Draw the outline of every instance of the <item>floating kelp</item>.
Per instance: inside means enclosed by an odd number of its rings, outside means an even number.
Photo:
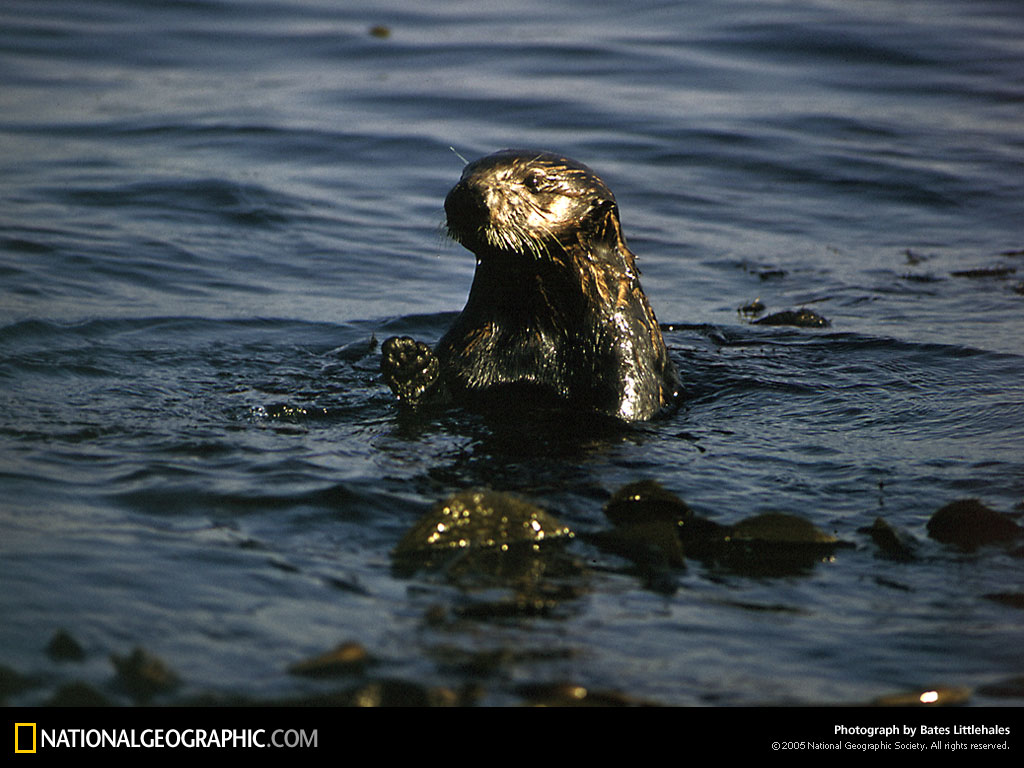
[[[951,544],[969,551],[986,544],[1011,541],[1024,536],[1024,530],[1009,516],[988,508],[977,499],[972,498],[954,501],[935,512],[927,525],[928,534],[932,538],[943,543]]]

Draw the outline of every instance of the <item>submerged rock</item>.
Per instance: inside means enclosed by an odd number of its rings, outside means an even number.
[[[85,658],[85,654],[84,650],[78,642],[65,630],[62,629],[57,631],[47,646],[47,654],[53,659],[59,661],[80,661]]]
[[[684,529],[688,531],[696,517],[683,500],[654,481],[645,480],[625,485],[614,493],[603,509],[613,528],[589,534],[586,539],[603,550],[625,558],[634,564],[647,589],[664,594],[671,594],[677,589],[676,572],[685,565]]]
[[[927,525],[928,534],[932,538],[943,543],[952,544],[966,550],[972,550],[982,545],[994,543],[1011,541],[1024,536],[1024,530],[1009,516],[995,511],[987,507],[977,499],[972,498],[954,501],[935,512]]]
[[[0,664],[0,704],[4,704],[8,696],[22,692],[24,690],[32,687],[33,683],[31,679],[11,668]]]
[[[175,688],[179,682],[177,675],[161,660],[140,648],[136,648],[127,656],[112,655],[111,660],[117,672],[117,681],[133,698],[144,701],[157,694],[167,692]]]
[[[605,507],[605,514],[614,525],[628,525],[656,521],[667,521],[672,523],[681,524],[693,517],[693,512],[683,500],[654,481],[645,480],[625,485],[613,494]]]
[[[615,524],[615,529],[588,537],[602,548],[624,556],[634,561],[653,586],[664,587],[671,582],[664,578],[669,568],[683,566],[686,558],[693,558],[709,564],[719,564],[746,575],[782,575],[801,572],[831,555],[837,547],[849,545],[822,531],[801,516],[789,514],[768,513],[747,518],[732,526],[720,524],[695,514],[682,499],[652,481],[640,481],[623,487],[612,496],[605,509],[606,516]]]
[[[1020,592],[1004,592],[1000,593],[993,593],[984,595],[985,599],[993,601],[1009,607],[1020,609],[1024,609],[1024,593]]]
[[[721,559],[732,569],[745,575],[758,576],[774,576],[798,574],[831,557],[837,547],[845,545],[834,536],[823,531],[804,518],[796,515],[783,513],[765,513],[742,520],[734,526],[727,540],[728,546],[721,549]]]
[[[112,702],[100,692],[85,682],[74,682],[63,686],[45,703],[48,707],[106,707],[113,706]]]
[[[1019,698],[1024,699],[1024,676],[1015,676],[979,687],[978,694],[998,698]]]
[[[638,545],[644,545],[664,553],[671,563],[681,564],[683,556],[701,558],[725,541],[730,532],[729,528],[695,514],[683,500],[654,481],[645,480],[623,486],[611,498],[605,508],[606,517],[617,527],[611,535],[631,549]]]
[[[740,521],[733,529],[732,540],[753,543],[833,545],[839,541],[835,536],[822,531],[807,520],[796,515],[781,513],[765,513]]]
[[[646,480],[626,485],[615,492],[605,507],[605,515],[614,526],[614,530],[594,535],[595,543],[607,550],[615,552],[647,568],[656,568],[665,564],[677,567],[684,565],[684,554],[680,530],[685,523],[693,518],[693,513],[684,501],[655,482]]]
[[[994,267],[980,268],[952,271],[950,274],[955,277],[974,279],[987,278],[1005,278],[1016,273],[1016,267],[1011,267],[998,266]]]
[[[882,518],[877,516],[872,526],[858,528],[858,532],[867,533],[878,547],[882,556],[891,560],[908,561],[915,558],[913,543],[906,535],[898,531]]]

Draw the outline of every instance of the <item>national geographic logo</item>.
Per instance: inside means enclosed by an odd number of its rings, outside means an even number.
[[[14,727],[14,752],[18,754],[35,754],[39,750],[45,752],[64,749],[251,749],[256,748],[297,749],[318,749],[318,730],[273,728],[158,728],[148,727],[143,729],[129,728],[38,727],[37,723],[15,722]]]
[[[14,723],[14,753],[36,753],[37,743],[37,727],[36,723]]]

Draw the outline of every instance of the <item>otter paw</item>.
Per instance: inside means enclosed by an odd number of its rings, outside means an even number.
[[[408,337],[390,337],[382,343],[381,371],[386,382],[400,401],[414,405],[422,401],[437,383],[440,371],[440,363],[433,351],[425,344]]]

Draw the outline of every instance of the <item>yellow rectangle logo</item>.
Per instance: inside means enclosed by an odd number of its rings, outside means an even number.
[[[37,727],[36,723],[15,723],[15,732],[14,737],[15,749],[15,753],[35,753],[37,744],[36,738],[37,732]],[[31,743],[31,747],[26,746],[22,746],[22,741]],[[31,730],[31,736],[29,739],[27,731]]]

